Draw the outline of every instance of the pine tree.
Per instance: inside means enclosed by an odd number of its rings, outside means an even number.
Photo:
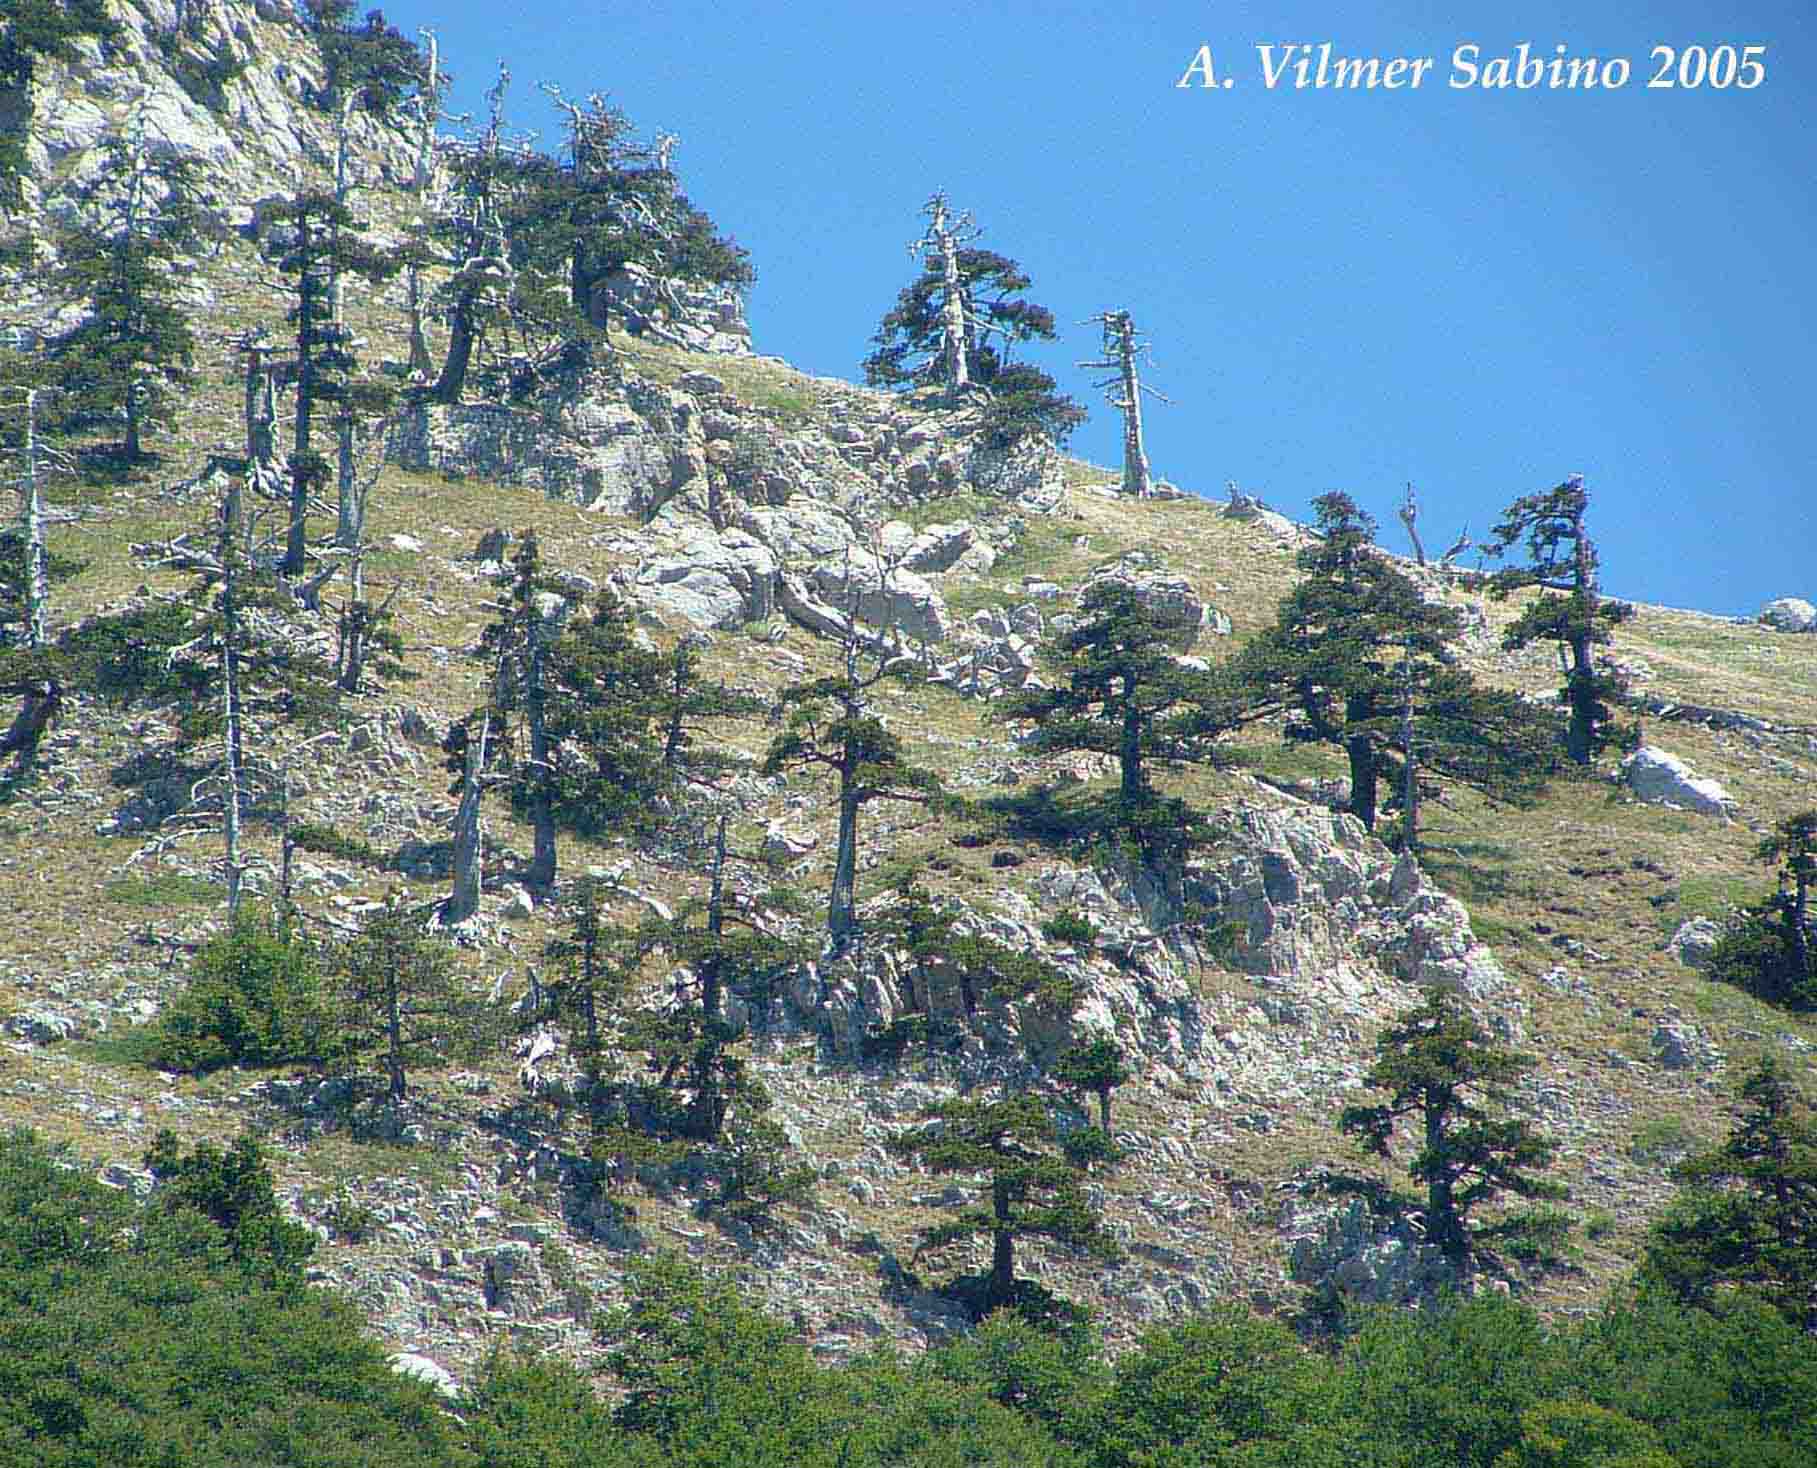
[[[947,1221],[922,1230],[916,1258],[980,1237],[991,1240],[991,1266],[973,1291],[963,1279],[953,1283],[973,1296],[972,1310],[977,1319],[1000,1307],[1044,1301],[1046,1293],[1015,1276],[1016,1242],[1039,1237],[1107,1261],[1119,1258],[1122,1252],[1083,1192],[1087,1173],[1114,1162],[1115,1149],[1096,1127],[1063,1136],[1040,1095],[1026,1094],[997,1100],[953,1099],[926,1111],[923,1126],[890,1136],[884,1144],[893,1155],[918,1162],[937,1175],[968,1174],[989,1194],[989,1206],[966,1209]]]
[[[485,1003],[471,992],[453,967],[447,946],[425,935],[396,892],[381,907],[366,916],[359,935],[341,947],[330,983],[337,1001],[330,1009],[331,1041],[337,1066],[354,1066],[367,1057],[377,1057],[387,1072],[389,1097],[395,1102],[406,1098],[408,1071],[435,1067],[476,1052],[488,1041],[494,1023]]]
[[[1571,475],[1553,490],[1516,499],[1495,529],[1486,554],[1497,557],[1524,541],[1528,564],[1498,572],[1492,580],[1494,594],[1503,598],[1520,589],[1539,588],[1539,594],[1504,633],[1503,646],[1514,650],[1542,640],[1557,644],[1562,664],[1569,655],[1563,691],[1569,710],[1566,750],[1570,761],[1587,767],[1603,748],[1630,748],[1637,737],[1634,727],[1616,723],[1610,703],[1627,689],[1624,677],[1596,666],[1595,649],[1612,641],[1612,629],[1633,616],[1632,605],[1604,599],[1600,593],[1597,552],[1584,525],[1589,498],[1581,475]]]
[[[129,135],[104,138],[99,146],[102,168],[80,191],[86,213],[98,221],[90,227],[64,232],[59,241],[59,261],[49,285],[59,298],[88,307],[84,320],[46,343],[66,416],[87,417],[123,412],[126,432],[121,454],[129,464],[145,458],[142,439],[147,426],[167,415],[171,388],[189,384],[197,341],[182,296],[182,257],[200,246],[199,184],[193,160],[175,152],[153,152],[141,115]]]
[[[1760,860],[1780,862],[1779,891],[1734,913],[1719,938],[1706,970],[1711,978],[1736,985],[1768,1003],[1799,1009],[1817,1008],[1817,944],[1813,935],[1810,893],[1817,876],[1817,809],[1784,818],[1755,849]]]
[[[956,394],[976,385],[988,390],[993,402],[985,422],[986,437],[1004,444],[1031,432],[1040,432],[1061,444],[1087,415],[1071,398],[1059,393],[1052,376],[1030,365],[1011,363],[1012,347],[1034,339],[1053,340],[1057,334],[1052,311],[1025,298],[1032,281],[1014,260],[970,243],[978,234],[969,214],[954,216],[944,194],[937,191],[923,208],[930,221],[928,230],[909,250],[922,264],[921,274],[903,290],[873,337],[876,350],[863,363],[867,384],[887,388],[939,385]]]
[[[308,512],[311,493],[328,481],[327,462],[313,447],[316,411],[324,403],[339,403],[355,390],[352,375],[357,367],[350,331],[335,318],[335,283],[353,275],[376,284],[396,273],[397,260],[362,239],[354,213],[330,192],[305,190],[262,209],[259,222],[271,261],[286,280],[294,301],[288,316],[295,329],[295,356],[287,368],[294,392],[289,525],[281,569],[286,576],[301,576],[306,569]]]
[[[1817,1329],[1817,1121],[1809,1105],[1769,1055],[1746,1077],[1738,1093],[1745,1104],[1728,1139],[1719,1147],[1684,1160],[1672,1170],[1683,1191],[1651,1231],[1641,1272],[1662,1282],[1687,1304],[1709,1306],[1728,1289],[1758,1293],[1806,1333]]]
[[[1551,730],[1543,717],[1510,694],[1482,688],[1457,664],[1450,646],[1462,630],[1457,611],[1425,600],[1416,585],[1373,547],[1374,521],[1341,492],[1316,499],[1321,539],[1298,556],[1305,577],[1278,609],[1276,622],[1248,645],[1231,668],[1232,681],[1247,718],[1284,710],[1294,716],[1284,732],[1290,741],[1330,743],[1344,750],[1349,764],[1352,811],[1369,830],[1376,827],[1380,783],[1403,769],[1410,750],[1420,769],[1473,786],[1492,798],[1521,804],[1533,797],[1554,765]]]
[[[1497,1046],[1456,995],[1433,986],[1421,1004],[1401,1015],[1377,1040],[1377,1060],[1362,1080],[1366,1087],[1391,1093],[1386,1104],[1346,1106],[1339,1119],[1339,1130],[1355,1137],[1370,1153],[1390,1158],[1397,1123],[1411,1119],[1420,1141],[1407,1166],[1412,1180],[1425,1185],[1426,1239],[1437,1245],[1460,1275],[1467,1274],[1477,1251],[1489,1240],[1511,1230],[1507,1224],[1472,1225],[1470,1214],[1506,1193],[1529,1199],[1553,1199],[1566,1194],[1562,1185],[1535,1175],[1553,1161],[1557,1146],[1525,1122],[1504,1116],[1514,1082],[1535,1064],[1531,1058]]]
[[[1133,587],[1107,579],[1088,588],[1081,600],[1082,620],[1051,639],[1043,653],[1061,681],[1051,688],[1013,694],[1001,704],[1001,717],[1033,722],[1030,747],[1043,752],[1081,750],[1116,756],[1120,772],[1117,798],[1079,816],[1074,829],[1082,840],[1113,836],[1130,839],[1148,862],[1175,867],[1187,851],[1209,839],[1205,818],[1176,798],[1162,796],[1153,785],[1152,770],[1192,762],[1217,762],[1217,738],[1237,721],[1221,678],[1183,666],[1173,653],[1184,641],[1181,625],[1147,606]]]
[[[785,731],[771,742],[760,771],[768,776],[791,770],[825,769],[835,778],[838,830],[834,871],[828,904],[827,931],[834,950],[842,950],[856,930],[856,878],[860,813],[865,806],[880,800],[928,806],[943,797],[939,777],[910,763],[901,740],[870,708],[867,695],[887,678],[914,677],[913,669],[886,658],[880,648],[867,643],[854,617],[844,643],[844,673],[784,688],[780,701],[789,714]]]
[[[1124,1053],[1114,1040],[1106,1036],[1100,1036],[1090,1041],[1074,1045],[1060,1055],[1053,1068],[1054,1077],[1063,1084],[1095,1095],[1099,1101],[1100,1127],[1108,1137],[1111,1130],[1110,1094],[1115,1088],[1128,1082],[1133,1076]]]

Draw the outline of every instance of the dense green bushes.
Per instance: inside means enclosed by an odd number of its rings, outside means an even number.
[[[161,1013],[149,1051],[152,1061],[163,1068],[198,1073],[231,1064],[258,1066],[323,1060],[327,1038],[320,955],[301,935],[273,917],[247,909],[231,929],[212,938],[198,953],[187,988]]]
[[[569,1364],[500,1352],[479,1375],[453,1415],[423,1385],[393,1376],[352,1308],[327,1291],[300,1287],[307,1246],[288,1250],[270,1176],[256,1143],[182,1148],[162,1136],[147,1159],[163,1182],[148,1203],[97,1183],[39,1138],[18,1131],[0,1145],[0,1466],[290,1464],[544,1468],[871,1468],[973,1464],[1062,1468],[1786,1468],[1817,1462],[1817,1342],[1770,1307],[1740,1296],[1689,1309],[1662,1291],[1623,1292],[1590,1317],[1549,1329],[1522,1303],[1491,1293],[1418,1312],[1366,1312],[1336,1355],[1309,1351],[1286,1326],[1229,1308],[1155,1330],[1111,1363],[1082,1328],[1049,1333],[1004,1315],[912,1362],[880,1350],[833,1367],[818,1365],[799,1329],[746,1303],[733,1286],[670,1257],[631,1261],[623,1306],[600,1319],[601,1366],[615,1392]]]

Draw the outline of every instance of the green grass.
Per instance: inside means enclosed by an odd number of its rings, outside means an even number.
[[[102,892],[110,901],[123,905],[151,909],[189,905],[213,905],[221,900],[222,890],[211,881],[177,873],[160,872],[150,875],[125,875],[107,883]]]
[[[1649,1166],[1669,1165],[1696,1147],[1700,1139],[1678,1114],[1668,1114],[1648,1120],[1635,1130],[1629,1144],[1628,1155],[1634,1162]]]

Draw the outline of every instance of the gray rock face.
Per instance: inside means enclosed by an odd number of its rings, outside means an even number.
[[[530,487],[604,513],[648,518],[677,496],[691,494],[706,504],[706,462],[698,409],[688,394],[652,387],[621,388],[589,372],[567,382],[525,407],[475,401],[457,405],[413,404],[396,421],[387,444],[387,458],[408,469],[477,477],[508,485]]]
[[[942,594],[920,575],[900,568],[886,571],[868,552],[814,568],[810,584],[823,600],[842,613],[853,609],[860,620],[880,630],[896,632],[919,642],[940,643],[952,633],[952,621]]]
[[[77,224],[77,194],[103,165],[103,140],[126,135],[136,115],[143,118],[152,150],[193,159],[212,204],[204,205],[218,228],[235,228],[247,222],[243,201],[294,188],[299,174],[333,164],[335,121],[328,111],[310,104],[322,84],[320,57],[299,30],[248,0],[215,0],[207,6],[190,5],[182,53],[192,64],[180,78],[162,42],[177,18],[168,0],[121,0],[108,9],[123,31],[104,56],[94,41],[83,39],[76,62],[38,61],[30,121],[23,138],[28,173],[22,219],[29,227],[40,213]],[[414,149],[401,129],[360,111],[351,119],[355,169],[365,182],[395,187],[407,184],[414,171]],[[209,67],[239,72],[218,85],[203,79]]]
[[[1622,761],[1620,768],[1624,782],[1636,798],[1646,803],[1687,810],[1701,814],[1727,817],[1737,805],[1718,781],[1697,776],[1685,762],[1665,750],[1652,746],[1643,746]]]
[[[621,324],[634,335],[644,336],[690,350],[723,355],[746,356],[752,353],[751,334],[740,293],[730,286],[700,285],[655,274],[633,262],[613,271],[595,284],[589,309],[595,325]]]
[[[1679,926],[1669,943],[1668,950],[1681,964],[1700,969],[1707,967],[1722,933],[1722,927],[1710,918],[1695,918],[1687,920]]]
[[[1758,616],[1759,621],[1778,630],[1796,633],[1817,633],[1817,605],[1798,597],[1782,597],[1766,602]]]
[[[1215,636],[1229,635],[1232,625],[1227,615],[1202,600],[1184,577],[1169,575],[1155,566],[1155,558],[1139,550],[1096,569],[1083,590],[1105,583],[1127,587],[1147,610],[1174,630],[1173,645],[1180,651],[1192,646],[1203,632]]]
[[[1358,1198],[1327,1218],[1318,1234],[1298,1239],[1291,1245],[1289,1275],[1299,1283],[1326,1290],[1357,1303],[1405,1306],[1428,1302],[1456,1280],[1441,1251],[1426,1243],[1408,1220],[1384,1220],[1373,1215]]]
[[[82,1021],[72,1016],[43,1008],[30,1008],[11,1015],[0,1026],[6,1033],[36,1045],[52,1045],[74,1038],[80,1038],[83,1033]]]
[[[629,588],[632,598],[654,612],[681,617],[699,627],[732,628],[769,617],[776,608],[775,589],[779,568],[776,556],[758,540],[740,530],[730,529],[716,534],[703,528],[685,537],[672,553],[645,562],[635,571]]]

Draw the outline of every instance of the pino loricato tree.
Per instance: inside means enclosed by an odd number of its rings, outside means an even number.
[[[1780,863],[1778,890],[1761,901],[1742,908],[1730,918],[1718,940],[1706,970],[1711,978],[1736,985],[1767,1002],[1797,1009],[1817,1009],[1817,936],[1812,929],[1811,889],[1817,882],[1817,808],[1785,817],[1755,848],[1758,859]]]
[[[190,383],[196,342],[183,296],[182,258],[201,244],[200,185],[193,160],[175,151],[154,149],[142,113],[127,135],[104,138],[99,145],[101,169],[78,191],[90,224],[60,233],[58,263],[49,280],[52,292],[66,302],[87,307],[83,320],[46,343],[65,419],[120,414],[124,420],[123,459],[135,465],[144,459],[143,437],[148,426],[167,417],[172,389]]]
[[[1682,1192],[1651,1230],[1642,1267],[1643,1276],[1661,1281],[1684,1303],[1710,1308],[1723,1293],[1737,1290],[1762,1296],[1802,1331],[1817,1331],[1817,1120],[1809,1104],[1770,1056],[1759,1063],[1739,1088],[1744,1107],[1724,1144],[1686,1159],[1672,1169]]]
[[[1038,368],[1010,361],[1014,345],[1036,339],[1053,340],[1057,334],[1052,311],[1025,298],[1031,281],[1016,261],[972,244],[979,234],[968,213],[954,216],[943,192],[936,192],[922,209],[930,221],[927,231],[908,250],[922,264],[921,274],[902,290],[872,339],[876,349],[863,362],[866,384],[893,389],[938,385],[956,396],[975,386],[989,391],[984,431],[991,441],[1007,444],[1031,432],[1042,433],[1061,444],[1087,415],[1071,398],[1059,393],[1053,377]]]
[[[988,1197],[988,1206],[974,1206],[922,1231],[916,1258],[980,1238],[989,1239],[992,1260],[985,1276],[954,1279],[947,1288],[964,1296],[977,1319],[1005,1306],[1021,1306],[1032,1313],[1067,1316],[1076,1312],[1032,1281],[1016,1278],[1015,1252],[1018,1241],[1040,1238],[1106,1261],[1120,1259],[1121,1250],[1085,1194],[1087,1175],[1115,1163],[1116,1151],[1105,1133],[1094,1126],[1063,1134],[1041,1095],[1027,1093],[993,1100],[963,1098],[946,1101],[924,1113],[922,1125],[886,1138],[886,1149],[939,1175],[969,1176]]]
[[[1587,767],[1603,748],[1629,748],[1637,736],[1634,727],[1617,723],[1610,703],[1627,690],[1622,674],[1597,665],[1594,651],[1612,641],[1612,629],[1633,616],[1633,606],[1601,597],[1597,553],[1585,527],[1588,498],[1582,475],[1574,474],[1553,489],[1514,500],[1493,532],[1485,553],[1498,558],[1517,544],[1524,544],[1528,563],[1495,573],[1491,583],[1494,596],[1505,597],[1519,590],[1535,588],[1540,592],[1504,632],[1503,645],[1510,650],[1545,641],[1556,643],[1564,670],[1563,694],[1570,714],[1565,748],[1572,763]]]
[[[262,208],[258,220],[270,261],[286,281],[293,303],[288,314],[294,329],[295,356],[285,367],[294,395],[288,532],[281,570],[289,578],[304,575],[307,558],[307,520],[311,494],[328,481],[328,463],[313,447],[316,411],[324,403],[339,403],[357,390],[351,377],[356,367],[351,333],[335,316],[335,284],[353,275],[376,285],[397,272],[398,260],[364,240],[353,212],[330,191],[306,190]]]
[[[1246,646],[1230,668],[1234,692],[1248,719],[1283,710],[1292,716],[1284,732],[1289,741],[1327,743],[1344,750],[1350,770],[1350,809],[1369,830],[1375,830],[1380,782],[1405,774],[1410,753],[1421,771],[1472,786],[1493,799],[1526,803],[1554,768],[1552,724],[1512,694],[1481,687],[1459,666],[1450,646],[1462,632],[1459,612],[1425,599],[1417,585],[1373,546],[1374,522],[1347,495],[1334,491],[1315,499],[1321,538],[1298,555],[1305,577],[1280,605],[1275,623]]]
[[[1402,1014],[1378,1039],[1376,1061],[1363,1078],[1364,1086],[1390,1094],[1386,1103],[1347,1106],[1340,1115],[1339,1130],[1356,1138],[1366,1151],[1390,1159],[1398,1124],[1411,1122],[1417,1145],[1407,1165],[1410,1178],[1425,1187],[1425,1232],[1461,1277],[1469,1273],[1475,1254],[1491,1239],[1513,1231],[1512,1223],[1474,1224],[1470,1214],[1506,1193],[1533,1200],[1564,1197],[1564,1185],[1537,1175],[1556,1157],[1556,1145],[1526,1122],[1506,1115],[1515,1082],[1535,1065],[1532,1058],[1498,1046],[1457,995],[1436,985],[1428,990],[1421,1004]]]

